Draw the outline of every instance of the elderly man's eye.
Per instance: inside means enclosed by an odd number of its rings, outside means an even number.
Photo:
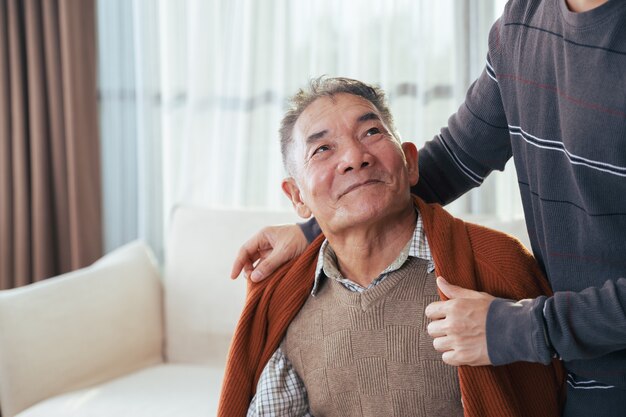
[[[382,133],[381,132],[381,129],[374,127],[375,128],[371,128],[366,131],[366,136],[371,136]]]
[[[327,145],[322,145],[315,149],[314,153],[313,151],[313,155],[314,155],[325,152],[326,151],[330,150],[330,147]]]

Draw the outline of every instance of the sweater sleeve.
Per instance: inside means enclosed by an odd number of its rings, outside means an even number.
[[[306,238],[309,244],[315,240],[315,238],[321,234],[321,229],[318,224],[315,218],[313,217],[305,222],[298,224]]]
[[[498,366],[520,361],[548,364],[554,356],[554,352],[547,337],[545,324],[543,318],[542,309],[547,297],[541,296],[534,299],[526,299],[518,301],[501,298],[497,298],[491,303],[488,314],[486,326],[488,355],[492,364]]]
[[[566,361],[593,358],[606,355],[616,351],[626,349],[626,279],[621,278],[615,281],[609,280],[600,288],[592,287],[579,292],[557,292],[551,297],[543,297],[517,302],[499,299],[493,302],[488,313],[487,330],[489,356],[495,366],[521,360],[526,361],[547,363],[554,354]]]
[[[469,88],[465,100],[456,113],[449,118],[448,123],[435,138],[425,144],[419,153],[420,180],[413,191],[427,202],[436,202],[444,205],[452,201],[472,188],[481,185],[486,176],[493,170],[503,170],[506,163],[512,154],[508,126],[501,98],[497,74],[491,62],[491,56],[499,47],[498,39],[499,21],[491,28],[490,39],[490,49],[485,68],[480,76]]]

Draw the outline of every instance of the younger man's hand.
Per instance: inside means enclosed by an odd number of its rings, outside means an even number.
[[[298,225],[292,224],[265,227],[258,232],[240,248],[232,268],[231,274],[231,278],[236,279],[243,269],[245,276],[256,282],[261,281],[272,273],[280,266],[303,253],[308,244],[307,239]]]
[[[486,322],[489,306],[495,297],[483,292],[474,291],[450,284],[441,277],[437,277],[437,286],[450,300],[434,302],[428,305],[425,311],[426,316],[432,320],[427,329],[429,334],[434,338],[433,344],[436,350],[442,353],[442,360],[447,364],[456,366],[463,365],[478,366],[491,364],[487,351]]]

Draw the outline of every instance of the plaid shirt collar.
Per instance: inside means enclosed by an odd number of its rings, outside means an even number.
[[[398,269],[405,263],[409,256],[423,259],[428,261],[427,269],[430,274],[435,269],[433,260],[427,240],[423,228],[423,222],[416,208],[417,215],[417,219],[414,233],[396,259],[375,279],[366,288],[344,277],[339,270],[337,263],[337,256],[327,240],[323,242],[319,252],[316,268],[314,286],[310,295],[315,296],[323,279],[328,278],[334,279],[339,282],[350,291],[358,292],[362,292],[379,284],[392,272]]]

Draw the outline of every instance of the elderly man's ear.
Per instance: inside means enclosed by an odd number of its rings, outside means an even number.
[[[297,214],[301,217],[306,219],[311,217],[312,213],[301,197],[300,190],[293,177],[288,177],[283,180],[282,185],[282,189],[286,196],[290,199]]]
[[[415,145],[411,142],[403,142],[401,146],[404,152],[410,181],[411,187],[417,184],[419,178],[418,159],[418,151]]]

